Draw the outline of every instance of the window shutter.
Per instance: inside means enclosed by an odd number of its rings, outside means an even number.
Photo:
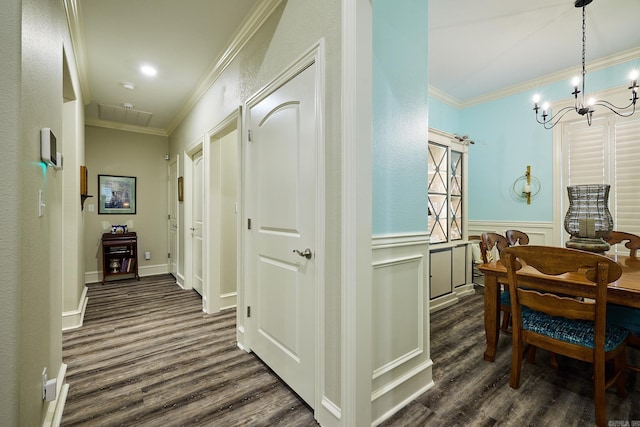
[[[606,160],[605,156],[606,136],[606,122],[602,119],[598,120],[594,120],[590,127],[583,121],[565,126],[563,142],[563,149],[565,164],[565,185],[605,184],[609,183],[604,174]]]
[[[615,202],[614,229],[640,235],[640,118],[633,116],[625,119],[616,117],[613,123],[615,144],[615,152],[614,181],[611,186]]]
[[[614,230],[640,235],[640,117],[634,116],[627,118],[610,115],[594,119],[590,128],[584,119],[577,122],[564,124],[562,131],[562,176],[563,185],[610,184],[611,188],[609,200],[609,206],[614,222]],[[623,245],[616,245],[611,252],[627,252]],[[568,197],[564,188],[564,210],[568,205]]]

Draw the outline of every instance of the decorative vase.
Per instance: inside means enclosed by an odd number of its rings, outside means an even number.
[[[591,184],[587,185],[580,185],[568,186],[569,207],[564,220],[564,228],[571,236],[570,240],[565,243],[566,247],[599,253],[609,250],[610,246],[603,239],[613,230],[613,221],[608,206],[608,201],[610,185],[602,184]]]

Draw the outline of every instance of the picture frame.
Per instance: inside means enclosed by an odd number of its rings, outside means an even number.
[[[111,175],[98,175],[98,191],[99,197],[98,210],[98,214],[136,214],[136,177]]]
[[[178,201],[184,201],[184,188],[183,177],[181,176],[182,177],[178,177],[177,183],[178,185]]]

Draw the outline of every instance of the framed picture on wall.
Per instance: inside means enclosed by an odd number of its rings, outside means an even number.
[[[136,214],[136,177],[105,175],[98,175],[98,189],[99,199],[98,214]]]

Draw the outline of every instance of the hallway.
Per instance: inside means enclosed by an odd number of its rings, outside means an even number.
[[[171,275],[143,277],[140,282],[131,280],[89,285],[89,299],[83,327],[63,334],[63,362],[68,364],[67,379],[70,387],[62,419],[62,426],[88,425],[239,426],[316,426],[312,411],[256,357],[241,350],[236,345],[236,310],[225,310],[215,315],[203,314],[201,299],[195,292],[181,289]]]

